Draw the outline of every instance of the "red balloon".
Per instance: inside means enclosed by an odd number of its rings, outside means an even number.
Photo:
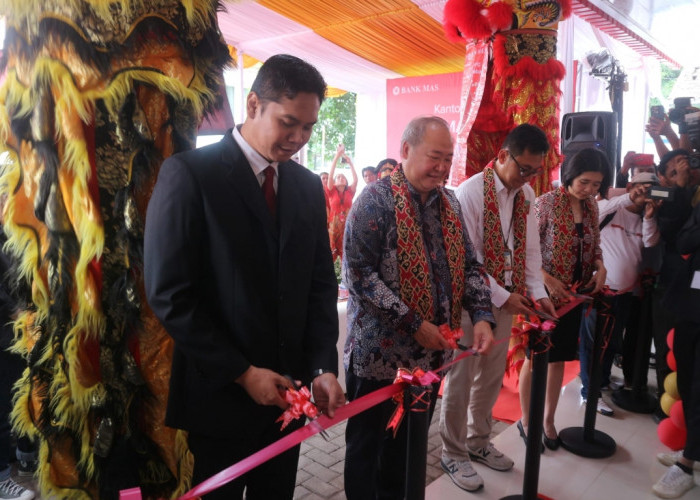
[[[677,365],[676,363],[675,356],[672,350],[669,350],[666,357],[667,364],[671,371],[677,371]]]
[[[670,350],[673,350],[673,342],[674,338],[675,330],[676,329],[672,328],[668,332],[666,341],[668,346]]]
[[[678,429],[686,429],[686,424],[683,409],[682,401],[678,400],[671,407],[670,414],[670,418]]]
[[[660,422],[657,428],[657,433],[660,441],[669,448],[675,451],[684,448],[687,436],[687,431],[684,429],[680,429],[673,423],[672,419],[668,418]]]

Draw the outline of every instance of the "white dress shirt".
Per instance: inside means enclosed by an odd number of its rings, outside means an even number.
[[[464,182],[455,190],[455,194],[461,206],[466,224],[466,228],[473,245],[479,262],[484,263],[484,237],[495,238],[503,238],[500,234],[484,235],[484,181],[482,172],[471,177]],[[541,272],[542,265],[539,236],[534,208],[535,195],[533,189],[528,183],[521,188],[528,206],[526,233],[526,259],[525,280],[528,294],[537,300],[547,297]],[[512,225],[514,201],[517,190],[508,191],[494,170],[494,178],[501,225],[504,235]],[[489,285],[491,290],[492,302],[496,307],[502,307],[510,295],[509,291],[499,285],[493,277],[489,276]],[[508,236],[507,247],[513,252],[514,230],[510,229]],[[512,284],[512,272],[508,271],[504,276],[504,281],[507,287]]]
[[[265,178],[264,170],[269,166],[272,166],[275,172],[273,180],[273,184],[276,194],[278,190],[278,162],[271,162],[266,159],[251,146],[243,137],[240,132],[239,127],[233,127],[232,136],[239,146],[250,165],[259,182],[261,188]]]

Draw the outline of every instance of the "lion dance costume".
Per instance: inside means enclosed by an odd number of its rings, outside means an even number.
[[[551,173],[560,164],[559,145],[559,113],[560,83],[565,74],[565,67],[556,59],[557,23],[570,15],[571,0],[552,1],[548,0],[448,0],[444,12],[444,26],[448,39],[455,42],[468,42],[463,82],[460,125],[457,134],[457,151],[450,178],[451,184],[457,185],[466,178],[481,171],[496,155],[509,131],[515,126],[524,123],[536,124],[547,134],[551,147],[545,159],[543,174],[533,180],[533,187],[538,195],[551,189]]]
[[[64,498],[116,498],[119,489],[140,485],[146,497],[169,497],[187,489],[192,465],[185,437],[163,425],[173,343],[145,303],[142,276],[143,219],[161,162],[169,155],[193,147],[198,123],[218,103],[216,90],[223,85],[223,69],[231,60],[216,23],[217,1],[135,0],[7,0],[0,2],[1,13],[7,20],[3,63],[7,75],[0,92],[0,146],[4,154],[0,193],[4,200],[3,223],[8,236],[8,250],[16,262],[13,283],[26,304],[15,323],[15,350],[27,357],[28,367],[18,383],[12,419],[15,430],[40,442],[38,476],[43,495]]]

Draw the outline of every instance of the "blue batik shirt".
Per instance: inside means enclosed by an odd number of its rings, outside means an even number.
[[[349,292],[348,310],[348,331],[344,352],[344,368],[360,377],[381,380],[393,380],[399,367],[411,369],[418,367],[426,371],[439,367],[451,352],[425,349],[413,337],[423,321],[419,314],[404,303],[400,297],[399,271],[397,261],[397,227],[390,178],[386,177],[367,186],[353,204],[347,219],[344,240],[343,280]],[[409,183],[409,190],[418,224],[422,229],[431,275],[433,302],[436,306],[436,316],[433,321],[437,325],[449,322],[452,296],[451,277],[444,246],[440,215],[442,199],[437,189],[429,195],[424,205],[420,201],[420,196]],[[466,231],[463,226],[463,238],[466,249],[465,285],[462,306],[469,313],[473,323],[484,320],[494,323],[491,307],[490,290],[485,281],[485,271],[478,261]],[[444,190],[452,209],[463,220],[459,204],[450,190]]]

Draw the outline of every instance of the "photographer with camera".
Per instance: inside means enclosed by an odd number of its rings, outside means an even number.
[[[654,163],[652,154],[638,154],[634,151],[628,151],[623,160],[622,166],[616,177],[615,187],[620,188],[626,188],[629,181],[629,176],[633,177],[639,173],[647,173],[656,174],[656,168]]]
[[[677,365],[677,385],[683,404],[683,410],[687,431],[687,437],[683,450],[658,455],[658,459],[663,463],[670,466],[662,478],[653,485],[652,489],[659,496],[665,498],[677,498],[694,487],[693,470],[700,459],[700,310],[697,306],[700,301],[700,204],[698,204],[678,233],[676,243],[679,253],[690,256],[682,264],[671,283],[665,303],[677,313],[678,320],[675,326],[673,350]]]
[[[662,242],[656,249],[657,253],[654,269],[657,273],[655,286],[652,292],[652,329],[655,347],[657,387],[657,396],[660,398],[664,391],[662,383],[670,372],[666,359],[668,349],[666,338],[668,331],[676,325],[676,315],[662,303],[670,283],[684,262],[676,247],[676,237],[691,211],[691,201],[694,188],[690,186],[690,176],[687,150],[677,149],[664,154],[657,168],[660,186],[651,190],[651,197],[663,200],[657,211],[657,220]],[[660,420],[667,416],[657,407],[656,418]]]
[[[615,353],[620,351],[622,342],[622,334],[628,322],[633,299],[633,292],[639,279],[643,248],[656,246],[660,239],[655,214],[660,202],[648,198],[651,187],[658,184],[658,179],[653,173],[644,172],[635,174],[628,185],[626,193],[609,199],[598,199],[600,238],[600,245],[607,270],[606,283],[611,291],[620,292],[611,302],[611,315],[616,318],[614,329],[603,358],[602,369],[601,389],[611,388],[611,369]],[[582,401],[586,400],[588,391],[590,364],[596,320],[596,312],[594,308],[581,322],[579,349]],[[613,411],[601,398],[597,405],[598,412],[611,417]]]

